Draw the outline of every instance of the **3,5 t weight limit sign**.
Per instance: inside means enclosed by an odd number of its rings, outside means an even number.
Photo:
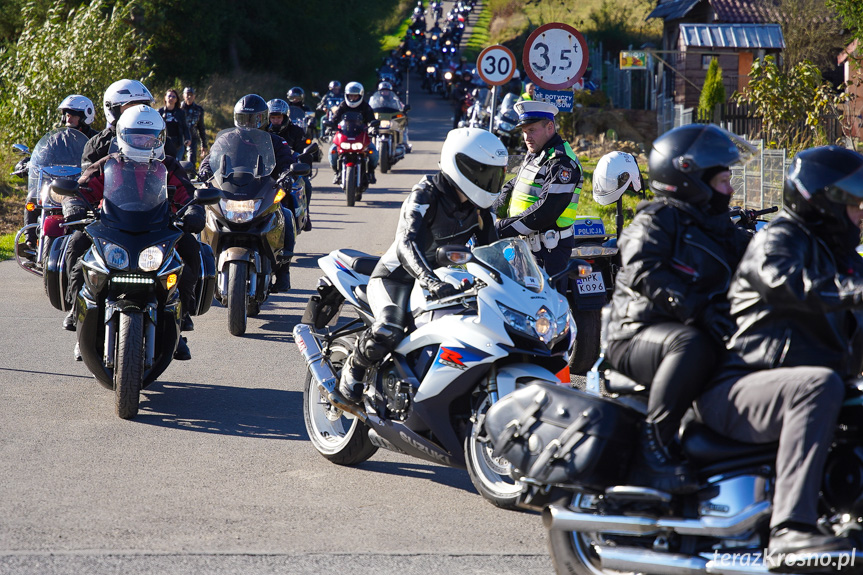
[[[495,45],[486,48],[481,52],[477,60],[477,72],[482,80],[489,85],[496,86],[502,85],[508,82],[512,77],[514,73],[516,60],[514,55],[511,50],[501,45]]]
[[[526,42],[523,54],[523,63],[526,73],[535,84],[546,90],[561,90],[569,88],[580,79],[587,67],[588,61],[587,44],[582,34],[569,25],[561,23],[551,23],[542,26],[533,32]]]

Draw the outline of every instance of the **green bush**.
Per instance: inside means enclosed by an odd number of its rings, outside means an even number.
[[[34,12],[34,4],[28,4],[23,11],[24,28],[16,44],[0,53],[0,124],[5,132],[0,137],[4,142],[21,141],[32,146],[59,118],[58,105],[67,94],[83,94],[94,102],[97,114],[96,126],[104,124],[101,100],[104,90],[113,82],[124,77],[145,79],[148,44],[133,29],[130,23],[130,9],[136,5],[134,1],[112,7],[104,0],[96,0],[75,10],[67,10],[63,0],[56,0],[43,21]]]

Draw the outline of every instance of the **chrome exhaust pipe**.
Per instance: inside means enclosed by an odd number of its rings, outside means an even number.
[[[602,568],[626,572],[647,573],[661,573],[665,575],[705,575],[708,561],[700,557],[674,553],[664,553],[636,547],[626,547],[596,546],[595,549],[600,558]]]
[[[309,325],[300,323],[296,325],[293,331],[295,342],[305,360],[312,377],[319,388],[327,397],[332,405],[359,418],[364,423],[367,419],[367,414],[358,406],[345,400],[337,391],[338,379],[331,363],[323,354],[321,347],[311,329]]]
[[[687,519],[662,517],[658,518],[631,516],[600,515],[574,511],[564,506],[554,505],[548,507],[542,512],[543,523],[546,529],[583,532],[600,532],[614,534],[637,535],[648,535],[666,531],[672,531],[680,534],[721,537],[733,536],[753,528],[762,519],[770,515],[773,507],[769,501],[761,501],[751,505],[736,515],[728,517],[703,517],[699,519]]]

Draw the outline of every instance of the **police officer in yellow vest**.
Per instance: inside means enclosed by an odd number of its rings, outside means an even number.
[[[539,263],[550,276],[564,269],[574,247],[573,229],[582,182],[582,169],[576,156],[569,145],[556,132],[554,118],[558,111],[555,105],[539,101],[521,101],[514,105],[528,152],[515,178],[506,183],[492,209],[496,210],[508,202],[507,217],[497,220],[496,227],[500,238],[524,236]],[[567,280],[563,278],[556,288],[565,293]]]

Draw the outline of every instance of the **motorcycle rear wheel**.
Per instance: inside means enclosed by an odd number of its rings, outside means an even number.
[[[369,439],[367,426],[357,418],[333,407],[307,371],[304,385],[303,404],[303,411],[306,430],[315,449],[324,457],[335,464],[347,466],[356,465],[370,458],[378,449]],[[338,338],[330,347],[330,360],[338,376],[353,347],[350,341],[344,338]]]
[[[575,310],[574,316],[577,330],[576,335],[576,340],[570,359],[570,370],[571,374],[583,375],[590,370],[599,357],[600,352],[601,310],[595,310],[581,311]]]
[[[343,185],[345,186],[346,200],[347,206],[351,207],[354,206],[356,201],[358,188],[357,183],[357,173],[358,167],[356,165],[346,167]]]
[[[234,261],[229,264],[227,297],[228,319],[229,332],[235,336],[240,336],[245,333],[247,326],[247,308],[246,304],[247,296],[247,262],[241,261]]]
[[[479,493],[488,501],[497,507],[505,509],[518,509],[517,502],[522,489],[522,484],[510,476],[511,470],[511,464],[505,458],[492,456],[492,443],[482,443],[479,438],[483,431],[478,423],[474,422],[470,433],[465,439],[464,446],[466,466],[472,483]],[[484,414],[491,404],[486,396],[481,401],[476,414]]]
[[[144,361],[144,318],[142,313],[138,312],[121,313],[119,319],[118,340],[116,349],[114,373],[115,409],[118,416],[123,419],[132,419],[138,414],[140,395],[143,383]]]
[[[548,539],[548,548],[552,558],[552,563],[558,575],[622,575],[625,573],[602,568],[599,557],[593,547],[591,541],[596,539],[597,534],[547,529]],[[555,503],[561,505],[567,505],[573,509],[581,509],[587,511],[592,509],[587,502],[588,496],[581,494],[570,495]]]

